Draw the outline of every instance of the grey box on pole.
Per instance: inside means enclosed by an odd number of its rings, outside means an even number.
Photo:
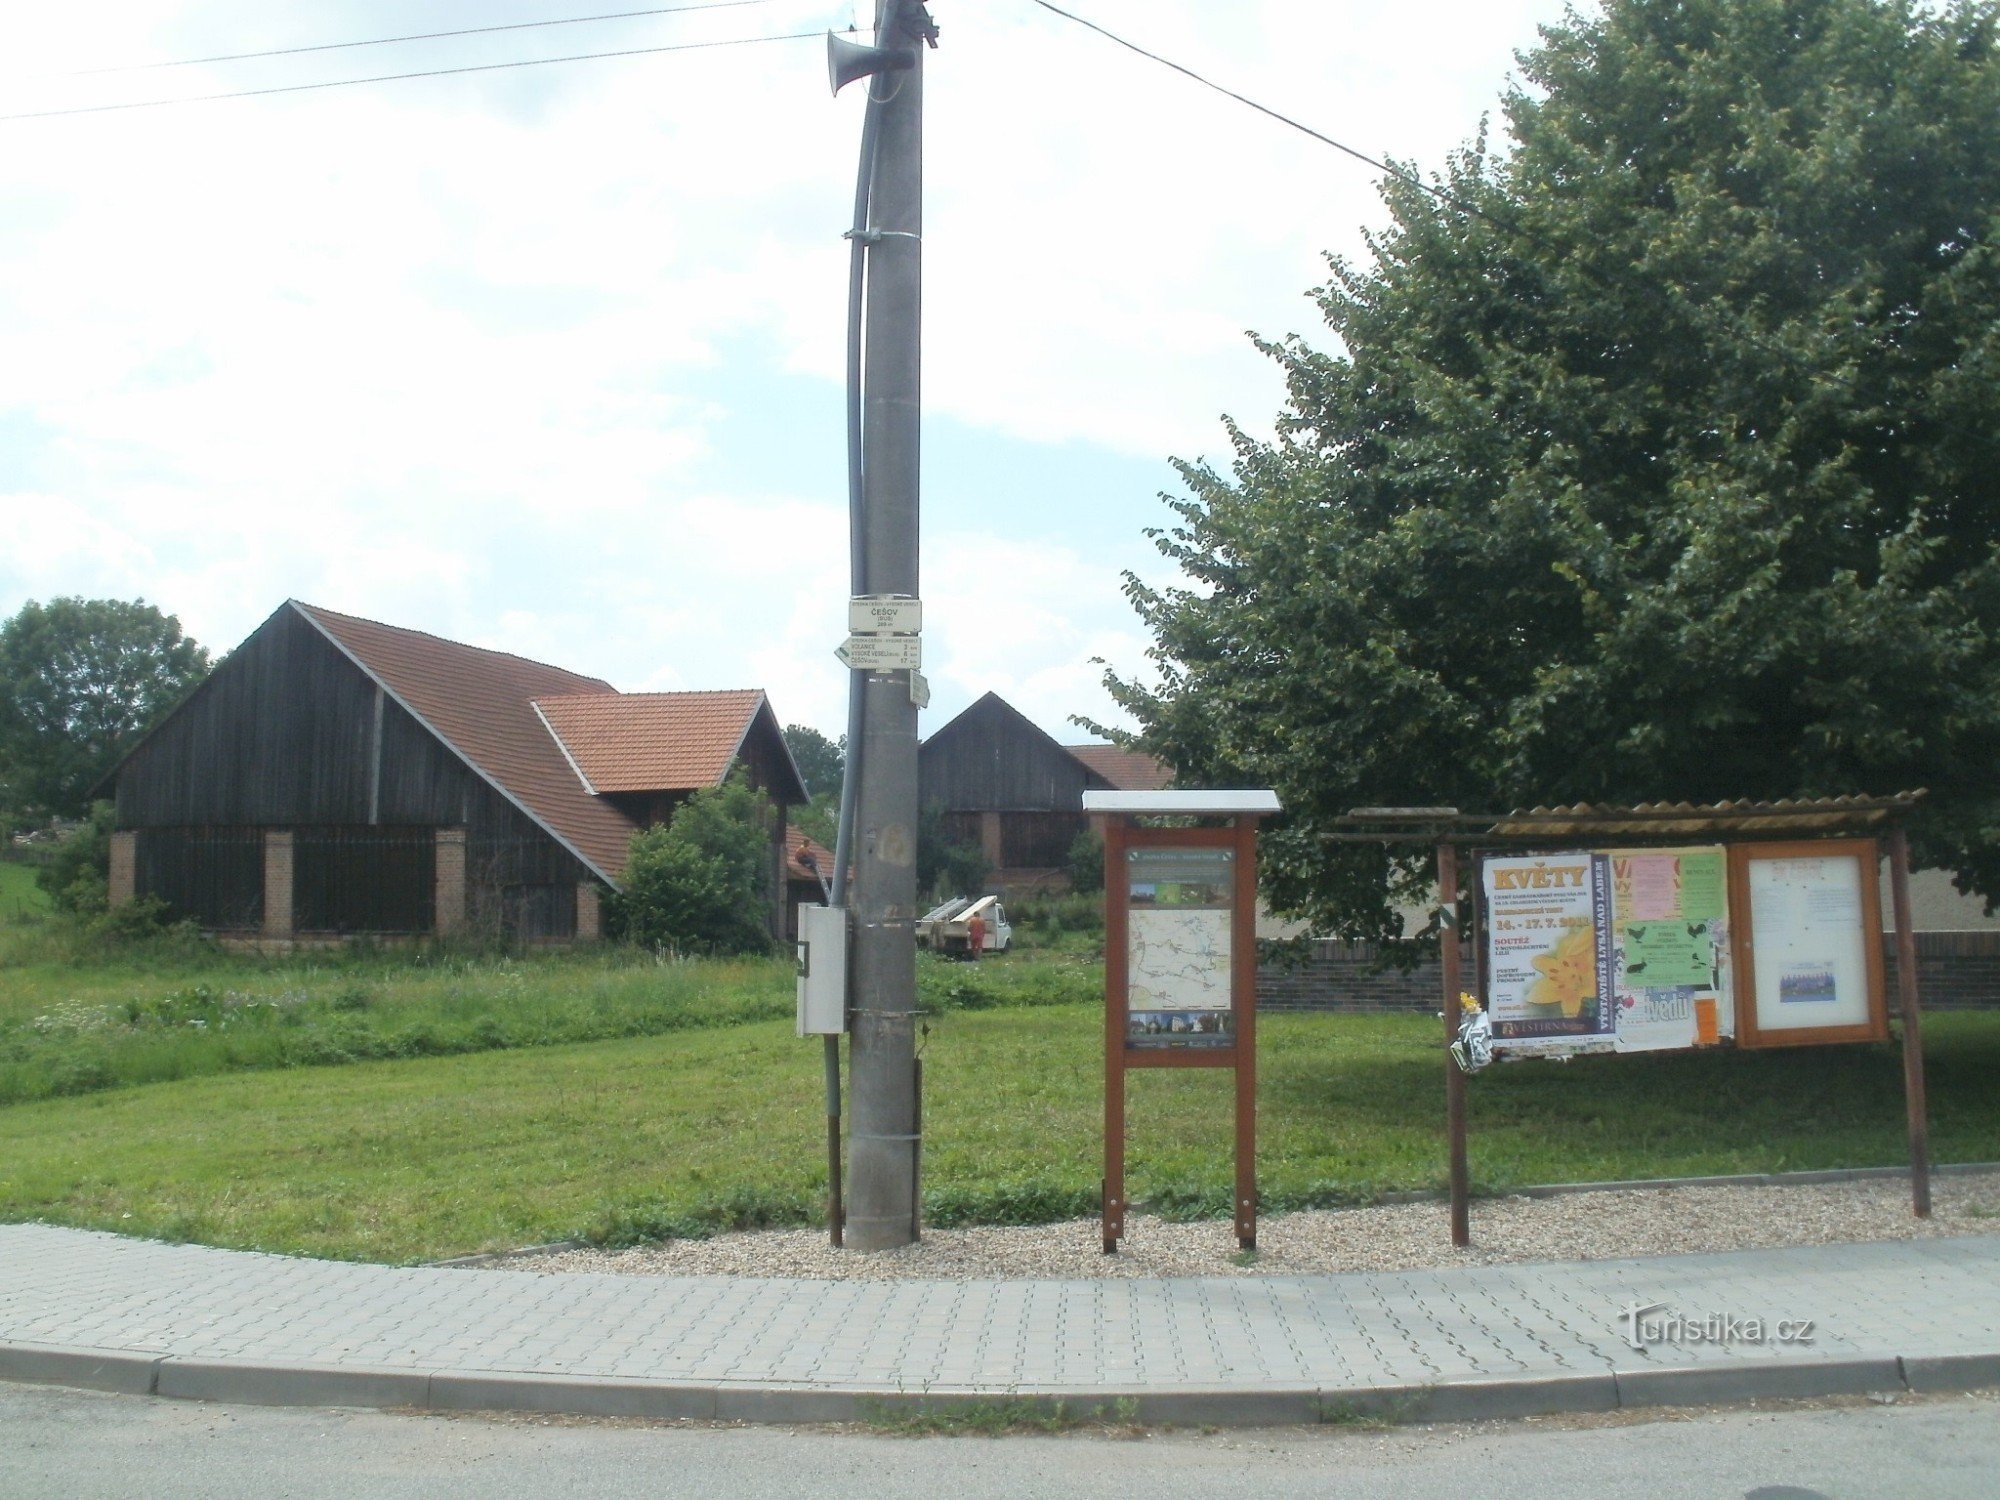
[[[838,1035],[846,1030],[848,932],[846,908],[809,904],[798,907],[796,1010],[797,1035]]]

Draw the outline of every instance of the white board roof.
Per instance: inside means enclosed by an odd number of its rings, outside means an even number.
[[[1083,810],[1087,813],[1161,814],[1197,815],[1270,814],[1280,811],[1280,802],[1275,792],[1267,789],[1239,789],[1202,791],[1160,790],[1121,791],[1097,790],[1083,792]]]

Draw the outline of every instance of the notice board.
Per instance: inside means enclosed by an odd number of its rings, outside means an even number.
[[[1884,1039],[1887,1034],[1876,844],[1871,838],[1725,846],[1583,850],[1485,859],[1479,890],[1485,929],[1486,1003],[1496,1051],[1521,1055],[1677,1050],[1733,1040],[1746,1048]]]

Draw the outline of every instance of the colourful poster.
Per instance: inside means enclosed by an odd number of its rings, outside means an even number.
[[[1621,1052],[1682,1049],[1711,1044],[1735,1031],[1730,989],[1726,888],[1726,851],[1719,847],[1609,851],[1612,891],[1610,937],[1614,982],[1616,1047]]]
[[[1609,876],[1605,858],[1582,852],[1552,855],[1495,858],[1484,862],[1482,884],[1486,910],[1489,1016],[1496,1046],[1523,1051],[1573,1050],[1594,1040],[1609,1041],[1612,1030],[1609,952],[1603,938],[1608,931]]]

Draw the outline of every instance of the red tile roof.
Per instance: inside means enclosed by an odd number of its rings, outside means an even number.
[[[535,706],[587,785],[597,793],[683,791],[715,786],[725,778],[766,698],[759,689],[729,691],[626,694],[605,693],[536,696]]]
[[[615,882],[622,872],[634,824],[613,806],[586,791],[533,707],[534,698],[615,693],[608,683],[510,654],[469,646],[424,633],[348,616],[294,601],[296,608],[499,791],[608,880]]]
[[[1107,744],[1084,744],[1063,747],[1075,758],[1106,781],[1113,790],[1140,791],[1158,790],[1168,787],[1172,780],[1172,770],[1152,755]]]

